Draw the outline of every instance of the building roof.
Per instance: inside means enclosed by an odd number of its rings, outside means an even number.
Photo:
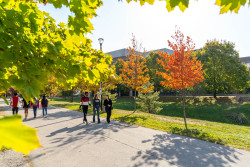
[[[151,52],[155,52],[159,51],[164,52],[168,52],[170,55],[174,53],[174,51],[170,49],[165,48],[161,48],[163,49],[160,49],[149,51],[145,53],[145,56],[149,54]]]
[[[127,48],[122,48],[124,49],[114,50],[116,51],[107,52],[106,54],[112,55],[112,56],[114,59],[124,57],[130,53],[128,52]],[[151,52],[158,52],[156,51],[168,52],[170,55],[174,53],[174,51],[170,49],[166,48],[161,48],[163,49],[160,49],[148,51],[144,54],[144,57],[148,55]],[[246,57],[241,57],[239,58],[241,62],[250,62],[250,56]],[[142,52],[137,52],[140,53],[144,53]],[[195,49],[198,50],[200,49]]]
[[[239,58],[241,62],[250,62],[250,56],[246,57],[241,57]]]
[[[128,50],[125,48],[117,50],[114,51],[108,52],[106,54],[112,55],[113,58],[116,58],[123,57],[129,54]],[[149,53],[153,51],[154,52],[159,51],[168,52],[170,54],[174,53],[174,51],[170,49],[164,48],[161,49],[149,51],[144,54],[144,57],[149,54]],[[144,53],[142,52],[137,52],[140,53]]]
[[[124,56],[129,54],[129,53],[126,48],[122,48],[124,49],[114,50],[116,51],[107,52],[106,54],[112,55],[113,58],[123,57]]]

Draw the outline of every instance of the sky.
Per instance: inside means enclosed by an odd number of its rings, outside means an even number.
[[[220,40],[226,40],[235,43],[235,46],[241,57],[250,56],[250,24],[249,20],[250,12],[250,7],[247,6],[241,7],[238,14],[233,13],[219,14],[220,8],[214,4],[216,0],[190,0],[189,7],[182,13],[177,6],[173,12],[168,12],[166,8],[166,2],[156,0],[155,5],[147,5],[142,6],[137,2],[132,2],[128,3],[124,0],[122,2],[118,2],[118,0],[103,0],[103,6],[98,9],[97,12],[98,16],[92,19],[95,30],[86,36],[91,39],[93,48],[97,49],[101,48],[98,41],[100,37],[104,39],[103,48],[104,53],[124,48],[128,48],[131,44],[132,33],[134,34],[139,44],[148,51],[164,48],[169,48],[167,40],[173,41],[171,37],[174,33],[177,26],[183,32],[185,36],[190,36],[193,40],[196,46],[196,49],[202,48],[207,41],[215,39]],[[63,22],[67,23],[68,15],[73,15],[66,6],[59,9],[54,9],[53,6],[47,4],[46,6],[39,4],[39,8],[49,13],[58,23]]]

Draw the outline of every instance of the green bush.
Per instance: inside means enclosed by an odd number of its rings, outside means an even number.
[[[136,103],[140,106],[140,110],[142,110],[144,112],[153,113],[157,113],[161,111],[163,109],[160,107],[162,104],[162,102],[158,101],[160,92],[155,92],[152,90],[146,93],[139,92],[138,99]],[[151,83],[148,82],[147,84],[143,85],[144,89],[146,89],[150,88],[151,84]]]
[[[237,112],[230,115],[230,116],[233,122],[237,123],[238,124],[247,124],[248,123],[248,119],[245,115],[244,113]]]

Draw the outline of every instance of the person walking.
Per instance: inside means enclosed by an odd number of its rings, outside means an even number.
[[[84,123],[88,124],[86,116],[87,116],[88,109],[88,105],[92,106],[91,105],[91,104],[90,100],[88,96],[88,92],[85,92],[85,95],[81,98],[80,105],[80,109],[82,109],[84,115],[83,122],[86,122]]]
[[[42,101],[41,99],[41,103],[43,112],[43,117],[47,118],[47,112],[48,104],[48,100],[44,94]]]
[[[16,92],[15,91],[14,96],[11,100],[10,106],[12,106],[12,109],[13,115],[17,115],[18,113],[19,107],[18,109],[19,105],[20,107],[21,101]]]
[[[107,113],[107,122],[110,123],[111,112],[112,108],[112,100],[108,97],[110,96],[106,95],[106,98],[104,102],[105,110]]]
[[[39,108],[39,98],[38,100],[35,96],[34,98],[33,101],[34,99],[34,104],[32,103],[33,108],[34,118],[36,118],[37,112],[37,108]]]
[[[23,120],[27,120],[28,114],[28,109],[30,106],[30,101],[27,103],[25,99],[23,98],[22,102],[25,114],[25,119]]]
[[[97,111],[98,125],[100,122],[100,118],[99,114],[100,106],[100,100],[97,94],[95,94],[93,101],[93,124],[95,121],[95,116]]]

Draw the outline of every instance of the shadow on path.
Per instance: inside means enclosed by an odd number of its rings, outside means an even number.
[[[134,167],[154,166],[156,167],[160,166],[156,160],[167,160],[170,164],[184,167],[205,167],[209,166],[214,167],[229,166],[229,164],[236,163],[236,161],[239,161],[238,156],[242,154],[236,150],[231,148],[210,143],[186,137],[170,134],[165,134],[163,135],[155,135],[153,139],[143,140],[142,143],[148,143],[148,142],[152,143],[152,148],[145,151],[138,151],[137,154],[130,159],[134,161],[138,159],[142,159],[142,161],[134,165]]]

